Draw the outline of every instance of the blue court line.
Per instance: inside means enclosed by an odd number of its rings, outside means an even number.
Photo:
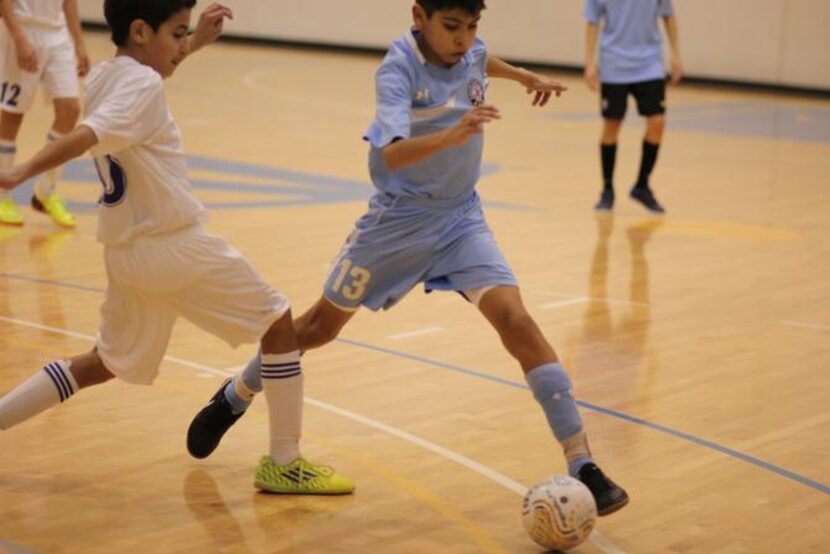
[[[772,472],[823,493],[830,495],[830,486],[818,482],[781,467],[699,437],[617,411],[599,406],[582,400],[577,400],[578,404],[584,408],[658,431],[746,462],[755,466]],[[369,350],[390,355],[456,372],[519,389],[529,390],[528,385],[475,370],[393,350],[345,338],[337,338],[336,341]]]
[[[210,210],[241,210],[356,202],[367,203],[376,189],[368,182],[321,174],[295,171],[277,167],[257,165],[201,156],[187,156],[190,171],[210,171],[217,176],[206,178],[190,178],[192,188],[199,190],[236,193],[237,198],[229,201],[205,201],[205,206]],[[91,160],[79,159],[66,164],[63,179],[101,188],[100,180]],[[11,192],[13,199],[20,204],[27,204],[31,198],[36,178],[32,178]],[[94,202],[96,195],[92,194],[87,202],[69,200],[66,205],[75,212],[87,212],[95,210],[97,206]],[[485,207],[520,211],[534,209],[530,206],[501,202],[483,201]],[[500,173],[501,168],[498,164],[484,163],[481,167],[481,179]],[[256,184],[242,182],[253,177],[261,182]]]
[[[810,105],[800,105],[755,101],[741,101],[697,104],[682,106],[669,106],[667,113],[670,128],[679,131],[699,132],[724,135],[756,137],[812,143],[830,143],[830,108]],[[546,119],[565,121],[600,121],[598,110],[593,112],[554,113],[541,116]],[[636,116],[636,109],[632,116]]]
[[[8,554],[33,554],[34,551],[28,550],[20,546],[10,542],[5,541],[0,538],[0,551],[4,552],[8,552]]]
[[[702,438],[614,410],[584,401],[576,400],[580,407],[654,430],[737,459],[773,473],[830,496],[830,486],[813,480],[784,468]],[[530,390],[526,384],[492,375],[476,370],[467,368],[358,341],[341,337],[334,340],[337,342],[455,372],[518,389]],[[0,273],[0,277],[11,279],[40,283],[89,292],[104,293],[104,290],[51,280],[40,279],[18,274]]]

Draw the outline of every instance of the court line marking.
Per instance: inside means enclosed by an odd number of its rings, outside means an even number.
[[[717,452],[761,468],[830,496],[830,485],[826,485],[776,465],[696,436],[614,410],[605,408],[582,400],[577,400],[577,404],[584,408],[651,429]],[[341,337],[334,341],[385,354],[464,374],[519,389],[530,390],[526,384],[518,382],[470,369],[365,343]],[[32,280],[72,288],[78,288],[58,281],[39,280],[31,278],[22,278],[24,280]],[[12,274],[9,278],[21,278]],[[8,320],[0,315],[0,321]],[[0,277],[8,275],[0,273]]]
[[[305,395],[304,402],[323,410],[357,422],[404,440],[447,459],[480,475],[523,497],[528,487],[470,458],[413,434],[380,421],[327,403]],[[68,330],[44,325],[24,320],[0,316],[0,321],[34,329],[60,334],[87,341],[95,341],[94,336],[73,332]],[[165,355],[164,359],[192,369],[209,373],[224,378],[233,374],[212,367],[180,358]],[[591,543],[607,554],[626,554],[600,532],[595,529],[588,538]]]
[[[542,309],[555,309],[568,306],[580,304],[587,303],[591,301],[591,299],[587,297],[575,297],[575,298],[544,304],[539,307]]]
[[[34,551],[25,548],[13,543],[4,540],[0,540],[0,551],[4,552],[8,552],[8,554],[34,554]]]
[[[586,409],[642,426],[743,461],[776,474],[823,493],[830,495],[830,485],[823,484],[784,468],[702,438],[630,415],[581,400],[577,400],[577,404]],[[361,348],[391,355],[413,361],[490,381],[519,389],[529,390],[528,385],[482,372],[422,357],[404,353],[350,339],[339,337],[337,341]]]
[[[822,325],[790,320],[784,320],[779,323],[784,325],[803,328],[814,329],[819,330],[830,331],[830,326],[826,325]]]
[[[445,329],[442,327],[436,326],[434,327],[429,327],[417,330],[389,335],[386,337],[393,340],[398,340],[415,337],[440,331]]]

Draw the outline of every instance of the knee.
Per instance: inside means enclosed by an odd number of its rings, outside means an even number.
[[[279,319],[273,323],[262,339],[263,352],[285,352],[297,350],[297,340],[294,329],[293,322],[290,309]]]
[[[79,101],[69,101],[67,102],[63,102],[59,105],[55,107],[55,117],[57,125],[65,129],[70,129],[75,126],[80,116],[81,110]]]
[[[665,115],[658,115],[647,118],[647,132],[652,135],[662,135],[665,127]]]
[[[603,142],[607,144],[615,142],[619,134],[620,128],[623,120],[618,120],[606,119],[604,124],[603,131]]]
[[[526,335],[538,329],[534,321],[527,311],[523,310],[517,310],[507,315],[507,325],[511,332],[521,335]]]

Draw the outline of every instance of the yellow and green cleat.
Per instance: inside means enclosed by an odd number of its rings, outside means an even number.
[[[31,201],[32,208],[38,211],[49,215],[54,222],[62,227],[71,228],[76,226],[75,217],[68,211],[62,198],[55,194],[52,194],[44,199],[40,199],[37,195],[33,195]]]
[[[335,473],[332,467],[310,463],[301,457],[285,465],[277,465],[271,457],[266,455],[261,458],[255,477],[254,483],[257,488],[266,492],[283,494],[304,495],[340,495],[353,493],[355,487],[354,483],[349,479]]]
[[[7,198],[0,200],[0,223],[8,225],[13,225],[18,226],[23,225],[23,218],[15,202],[10,198]]]

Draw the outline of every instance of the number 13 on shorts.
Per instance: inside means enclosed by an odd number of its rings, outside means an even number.
[[[355,301],[359,300],[365,295],[367,287],[371,279],[372,275],[370,271],[364,268],[353,265],[351,260],[347,259],[342,259],[339,264],[339,268],[337,276],[332,285],[332,289],[341,293],[344,298]],[[347,277],[350,277],[347,283]]]

